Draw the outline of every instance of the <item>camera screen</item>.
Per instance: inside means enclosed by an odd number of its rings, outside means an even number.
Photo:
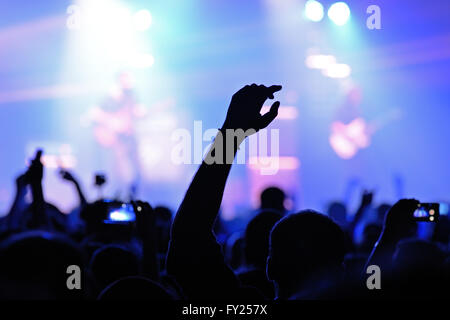
[[[107,219],[103,222],[108,223],[125,223],[134,222],[136,219],[136,217],[133,206],[130,204],[120,204],[122,205],[113,206],[112,205],[108,212]]]
[[[419,221],[423,221],[434,222],[436,221],[439,215],[439,204],[435,203],[421,203],[415,211],[413,216],[415,220]]]

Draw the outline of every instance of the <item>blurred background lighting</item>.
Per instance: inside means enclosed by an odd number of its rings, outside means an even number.
[[[137,12],[136,12],[133,17],[133,22],[136,30],[140,31],[144,31],[149,29],[152,23],[152,17],[151,13],[147,10],[141,10]]]
[[[324,15],[324,10],[323,6],[320,2],[313,0],[308,0],[305,4],[305,14],[306,18],[312,21],[317,22],[321,21],[323,19]]]
[[[350,76],[351,74],[351,68],[349,65],[345,64],[332,64],[327,67],[327,68],[322,70],[322,73],[326,76],[332,78],[346,78]]]
[[[265,157],[259,156],[254,157],[249,157],[248,165],[251,170],[259,170],[272,167],[277,167],[281,170],[297,170],[300,166],[300,161],[297,157],[287,156],[283,156],[275,157],[269,156]]]
[[[298,114],[298,110],[296,107],[292,106],[280,106],[278,113],[277,119],[282,120],[292,120],[297,118]],[[264,106],[261,110],[261,114],[264,114],[270,111],[270,106]]]
[[[129,59],[130,66],[139,69],[145,69],[149,68],[153,66],[155,61],[154,57],[150,54],[144,53],[138,53],[140,54],[131,55]]]
[[[334,3],[329,9],[328,12],[328,16],[336,25],[341,26],[345,25],[348,21],[350,18],[350,10],[348,6],[345,2],[336,2],[338,3]]]
[[[305,63],[308,68],[313,69],[325,69],[332,65],[336,64],[336,59],[334,56],[330,55],[308,55],[306,59]]]

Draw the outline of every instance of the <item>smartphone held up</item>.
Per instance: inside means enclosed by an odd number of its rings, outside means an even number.
[[[437,203],[419,203],[416,210],[414,212],[413,217],[415,221],[426,222],[437,222],[439,218],[440,214],[440,208],[441,204]]]

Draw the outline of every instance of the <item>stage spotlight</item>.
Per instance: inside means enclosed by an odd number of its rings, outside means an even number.
[[[336,64],[336,58],[332,55],[308,55],[305,61],[306,66],[311,69],[325,69],[332,65]]]
[[[305,4],[305,14],[306,18],[312,21],[317,22],[322,20],[324,15],[324,10],[323,6],[320,2],[313,0],[308,0]]]
[[[147,10],[141,10],[137,12],[136,12],[133,17],[133,22],[136,30],[140,31],[144,31],[148,29],[151,25],[152,21],[152,17],[149,11]]]
[[[139,53],[137,54],[131,55],[130,59],[129,60],[131,66],[135,68],[144,69],[152,67],[154,65],[155,61],[154,57],[150,54],[144,53]]]
[[[329,9],[328,12],[328,16],[336,25],[341,26],[345,25],[348,21],[350,18],[350,10],[348,6],[345,2],[336,2],[338,3],[334,3]]]
[[[351,68],[349,65],[345,64],[333,64],[322,70],[322,73],[326,76],[332,78],[346,78],[350,76],[351,74]]]

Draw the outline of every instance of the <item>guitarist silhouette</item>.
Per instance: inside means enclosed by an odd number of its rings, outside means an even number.
[[[115,166],[122,181],[127,185],[131,184],[130,193],[132,199],[136,193],[139,182],[139,170],[140,166],[138,154],[138,145],[136,137],[135,126],[136,120],[144,116],[145,112],[138,102],[135,94],[133,80],[130,74],[123,72],[118,75],[118,82],[117,87],[103,102],[100,106],[95,107],[89,111],[88,117],[90,122],[94,124],[94,135],[97,142],[101,145],[112,150],[115,158]]]

